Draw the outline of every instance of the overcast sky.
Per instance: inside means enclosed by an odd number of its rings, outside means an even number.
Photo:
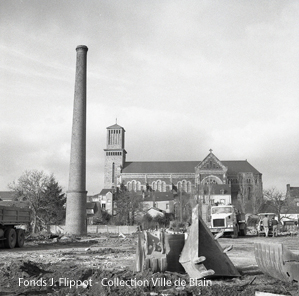
[[[76,45],[88,45],[87,92],[87,194],[97,194],[103,188],[104,154],[106,143],[106,128],[116,122],[126,129],[127,161],[176,160],[202,161],[212,148],[215,155],[221,160],[248,160],[263,176],[264,188],[276,187],[285,193],[287,183],[299,187],[299,1],[269,0],[210,1],[138,0],[131,1],[97,0],[48,1],[32,0],[0,0],[0,140],[0,191],[8,190],[7,184],[18,178],[25,170],[37,169],[53,174],[66,191],[68,186],[71,131],[75,76]]]

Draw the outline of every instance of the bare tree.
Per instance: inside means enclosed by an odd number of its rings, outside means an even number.
[[[254,214],[258,213],[259,209],[263,203],[263,198],[262,193],[260,188],[256,183],[256,181],[253,174],[249,172],[241,172],[243,173],[239,173],[237,177],[239,186],[238,199],[240,208],[243,213],[249,212],[253,212]]]
[[[264,196],[265,200],[268,200],[274,208],[280,222],[280,216],[282,209],[283,206],[286,206],[286,196],[282,192],[278,190],[274,187],[270,188],[272,189],[264,190]]]
[[[140,210],[141,212],[143,208],[142,203],[142,196],[133,191],[127,191],[125,187],[121,186],[120,190],[116,192],[115,197],[115,206],[114,210],[115,212],[113,215],[113,222],[117,225],[133,225],[135,222],[135,217]]]
[[[257,214],[258,213],[260,208],[264,202],[264,200],[263,195],[259,186],[254,182],[253,181],[252,188],[252,206],[253,214]]]
[[[192,194],[186,192],[182,190],[179,190],[178,194],[175,197],[175,219],[181,222],[191,222],[192,207],[194,203],[195,203],[193,197],[192,199]]]
[[[238,199],[240,206],[242,212],[245,213],[246,209],[246,205],[248,200],[248,186],[247,177],[247,173],[239,173],[237,177],[239,188]]]

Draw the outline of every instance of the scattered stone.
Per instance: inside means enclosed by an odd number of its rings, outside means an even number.
[[[73,241],[72,238],[71,238],[67,236],[62,236],[60,239],[61,242],[72,242]]]
[[[233,245],[231,245],[227,247],[223,250],[223,253],[226,253],[232,250],[233,249]]]

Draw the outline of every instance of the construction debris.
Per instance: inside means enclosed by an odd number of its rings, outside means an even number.
[[[233,249],[233,245],[231,245],[223,249],[223,253],[226,253],[232,250]]]
[[[187,239],[179,261],[183,266],[190,277],[198,279],[213,275],[215,276],[234,277],[241,276],[227,255],[224,253],[222,248],[208,228],[198,213],[198,205],[193,209],[192,218],[192,223],[189,234]],[[197,263],[201,260],[200,265]]]
[[[122,295],[138,296],[143,295],[177,295],[181,296],[204,295],[214,296],[225,295],[253,296],[256,291],[278,294],[295,296],[298,289],[297,284],[278,281],[261,273],[255,262],[253,251],[254,247],[253,243],[255,239],[241,238],[234,241],[234,247],[229,254],[232,260],[242,272],[242,277],[231,278],[193,279],[188,274],[174,271],[152,272],[150,268],[139,272],[132,271],[138,237],[137,233],[133,235],[125,234],[127,238],[113,237],[109,235],[95,235],[75,238],[73,242],[67,244],[61,242],[53,243],[53,239],[32,241],[26,243],[23,249],[12,252],[6,249],[0,250],[0,295],[75,295],[94,296],[103,295],[107,296]],[[50,283],[46,286],[25,286],[29,281]],[[218,240],[221,245],[221,252],[232,240],[224,238]],[[296,244],[296,238],[289,237],[288,247]],[[120,280],[129,281],[133,285],[125,286],[120,286]],[[198,258],[193,264],[204,264],[203,258]],[[181,234],[169,243],[176,244],[178,238],[185,235]],[[160,245],[156,243],[155,252],[159,253]],[[75,281],[75,286],[70,287],[71,281]],[[262,241],[267,238],[257,238]],[[54,282],[52,287],[52,278]]]
[[[262,272],[282,281],[299,283],[299,255],[295,254],[290,251],[281,243],[272,243],[255,243],[254,248],[255,258],[258,265]]]
[[[135,269],[138,272],[149,269],[155,272],[171,271],[181,273],[185,272],[193,279],[199,279],[208,277],[214,275],[223,277],[236,277],[241,276],[225,253],[233,248],[230,246],[223,250],[220,245],[202,220],[198,213],[198,205],[193,209],[192,219],[192,223],[188,232],[187,239],[185,241],[185,234],[171,233],[167,233],[163,230],[139,232],[136,254]]]

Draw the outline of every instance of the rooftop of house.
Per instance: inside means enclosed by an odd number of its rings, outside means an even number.
[[[287,206],[283,201],[283,204],[281,208],[281,214],[299,214],[299,207],[297,206]],[[277,211],[277,210],[273,204],[269,201],[268,201],[264,204],[263,204],[259,210],[259,213],[276,213]]]
[[[299,214],[299,207],[297,206],[287,207],[289,206],[283,206],[281,210],[281,214]]]
[[[86,205],[86,209],[94,209],[96,204],[95,202],[87,202]]]
[[[159,216],[164,216],[164,214],[165,212],[161,210],[160,209],[155,207],[151,207],[151,208],[147,210],[147,212],[150,216],[154,217]]]
[[[153,201],[155,199],[156,202],[167,201],[175,200],[174,199],[175,197],[173,193],[171,192],[159,192],[155,191],[157,192],[152,192],[148,194],[145,195],[143,199],[144,202],[149,201]]]
[[[102,189],[100,193],[93,196],[103,195],[102,196],[107,194],[109,192],[113,193],[113,189]]]

